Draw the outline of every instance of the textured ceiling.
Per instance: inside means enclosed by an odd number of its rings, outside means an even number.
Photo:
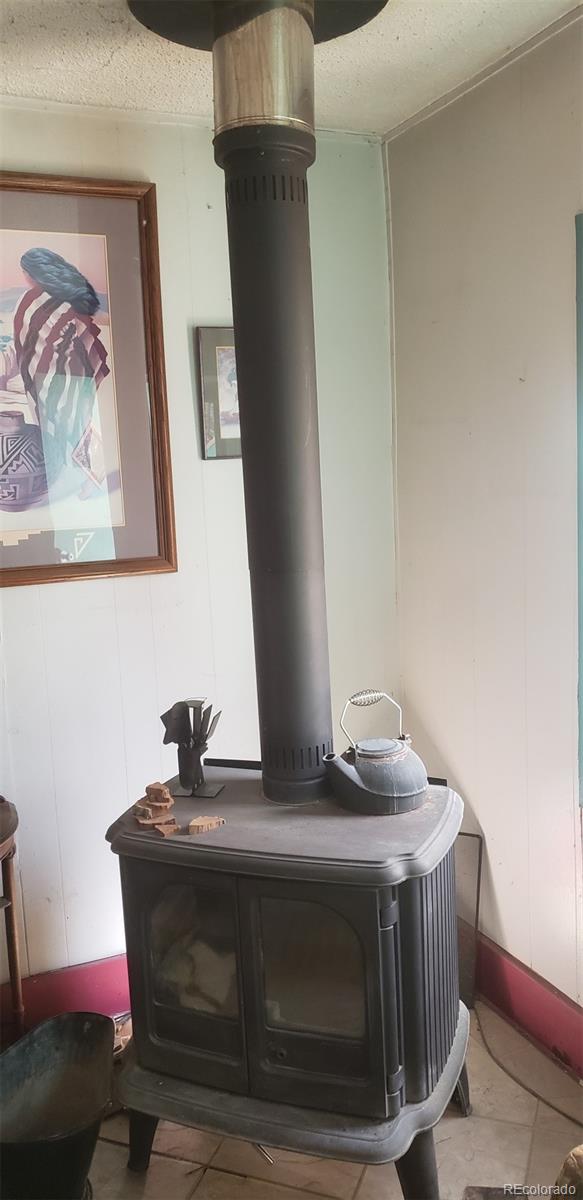
[[[574,8],[573,0],[391,0],[386,8],[371,24],[356,33],[316,48],[317,123],[319,127],[385,133],[491,64]],[[0,0],[0,84],[6,95],[211,118],[212,96],[210,55],[169,43],[146,31],[129,13],[124,0]]]

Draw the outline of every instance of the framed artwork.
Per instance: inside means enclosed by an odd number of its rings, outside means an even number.
[[[149,183],[69,178],[0,172],[0,582],[1,586],[176,570],[176,554],[160,296],[155,186]]]
[[[200,368],[203,454],[206,459],[241,457],[241,446],[234,339],[233,327],[198,327],[198,355]]]

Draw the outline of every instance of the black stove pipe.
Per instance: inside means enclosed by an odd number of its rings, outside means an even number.
[[[215,157],[225,172],[233,308],[257,680],[264,794],[280,803],[302,803],[328,794],[323,757],[333,749],[326,616],[312,291],[306,173],[315,156],[314,119],[314,42],[339,36],[365,24],[381,10],[388,0],[128,0],[129,7],[141,22],[167,39],[213,52]]]
[[[225,170],[231,274],[246,511],[264,789],[268,798],[291,803],[325,794],[324,756],[332,750],[332,737],[324,569],[314,337],[306,172],[314,157],[313,135],[293,128],[266,126],[249,130],[243,127],[219,133],[215,142],[216,159]]]
[[[284,12],[287,53],[296,41],[297,85],[288,79],[286,94],[275,97],[279,120],[269,119],[275,91],[251,77],[248,104],[255,114],[241,113],[241,88],[236,112],[224,112],[217,93],[225,73],[223,43],[236,38],[239,70],[244,73],[246,49],[249,45],[251,73],[259,52],[269,73],[269,58],[275,59],[283,8],[252,2],[221,6],[222,26],[214,44],[216,125],[230,120],[215,136],[215,158],[225,172],[227,212],[249,562],[250,569],[264,793],[270,799],[286,803],[302,802],[327,794],[323,757],[333,749],[325,593],[313,308],[306,171],[315,158],[315,137],[310,125],[313,60],[312,4],[299,0]]]

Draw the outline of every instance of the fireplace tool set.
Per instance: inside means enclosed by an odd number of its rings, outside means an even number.
[[[178,754],[179,785],[186,793],[192,795],[196,793],[199,798],[214,798],[222,788],[210,787],[205,784],[203,765],[203,757],[208,748],[208,743],[216,730],[221,714],[212,715],[212,704],[205,708],[206,698],[178,701],[160,717],[165,728],[163,744],[176,743]]]
[[[130,11],[155,35],[213,54],[216,162],[224,169],[262,763],[215,760],[202,771],[202,757],[217,721],[201,701],[181,702],[164,714],[165,740],[178,744],[180,786],[171,781],[177,827],[187,831],[203,788],[216,789],[204,810],[225,822],[194,837],[180,831],[162,839],[138,824],[130,809],[106,835],[120,860],[134,1036],[119,1076],[119,1099],[130,1111],[130,1168],[145,1171],[159,1117],[265,1145],[367,1163],[395,1161],[405,1200],[439,1200],[433,1129],[455,1091],[465,1113],[469,1108],[465,1059],[469,1020],[459,996],[453,849],[464,807],[454,790],[428,783],[425,769],[401,728],[397,737],[354,740],[344,726],[347,711],[392,699],[381,691],[352,695],[341,719],[350,747],[338,756],[333,749],[326,614],[307,175],[315,156],[313,84],[315,44],[356,30],[379,15],[387,0],[128,0]]]

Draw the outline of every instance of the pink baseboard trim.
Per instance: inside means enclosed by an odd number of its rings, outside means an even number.
[[[125,954],[24,978],[23,983],[26,1028],[32,1028],[41,1021],[61,1012],[78,1011],[92,1011],[114,1016],[129,1010],[129,987]],[[11,1011],[9,983],[1,987],[1,1009],[3,1022],[9,1024]]]
[[[477,991],[524,1032],[583,1078],[583,1009],[573,1001],[485,936],[479,934],[477,964]]]

